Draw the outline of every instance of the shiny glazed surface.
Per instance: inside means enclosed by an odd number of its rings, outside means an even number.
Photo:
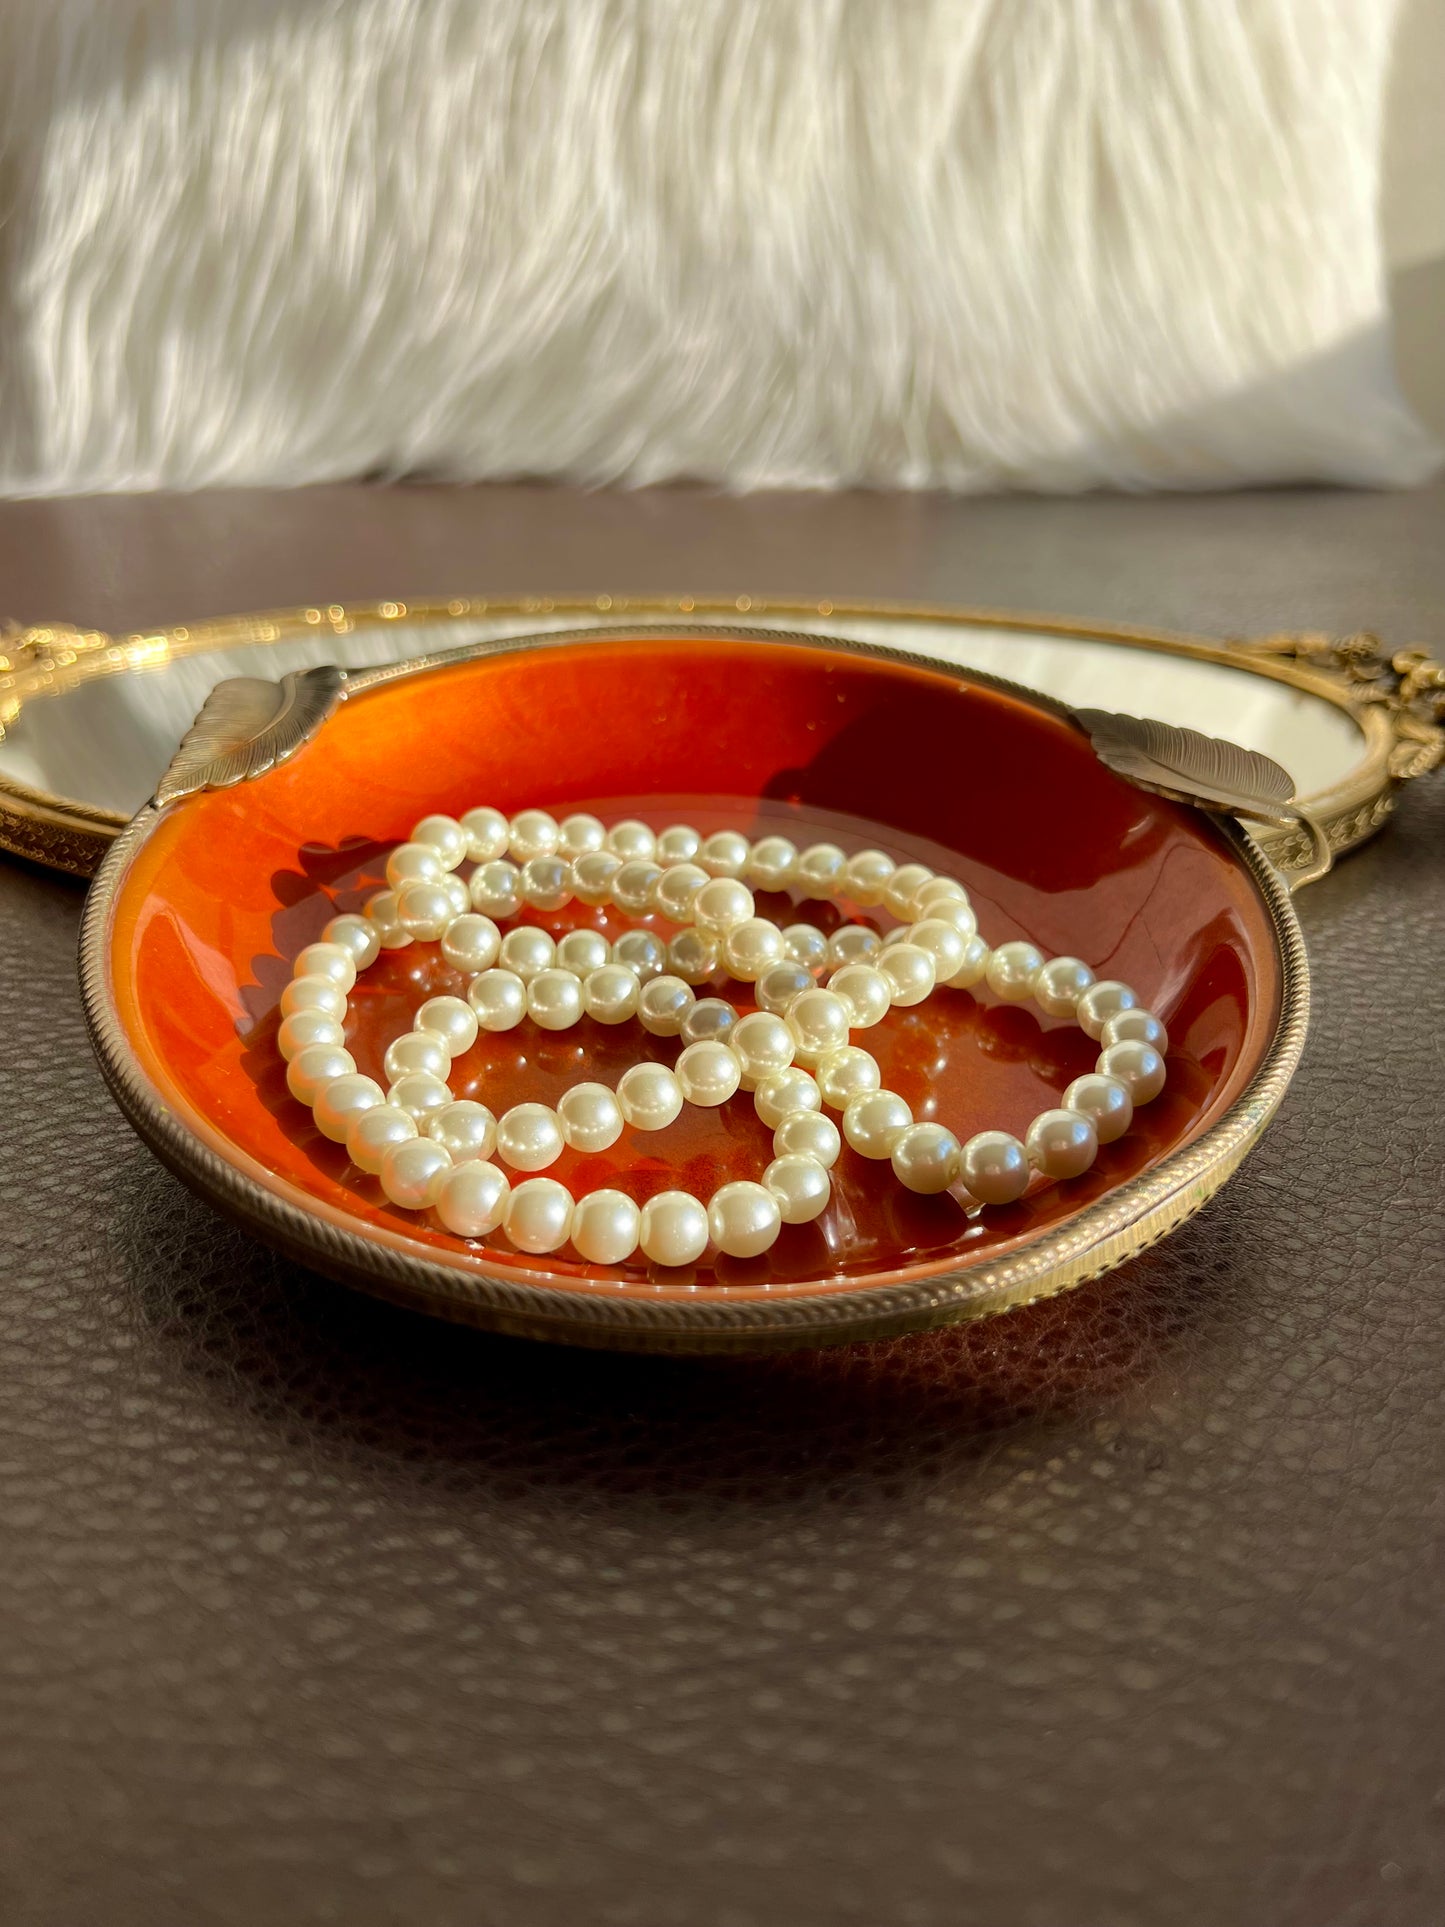
[[[1111,776],[1071,724],[1009,696],[937,672],[800,645],[642,638],[501,653],[354,695],[296,759],[252,784],[188,799],[163,818],[119,885],[111,953],[117,1008],[148,1077],[201,1136],[275,1190],[365,1232],[411,1241],[435,1259],[567,1287],[655,1293],[821,1291],[957,1269],[1023,1245],[1203,1133],[1243,1091],[1273,1033],[1280,999],[1277,953],[1266,909],[1227,844],[1203,819]],[[275,1007],[294,957],[337,909],[356,908],[381,882],[385,852],[428,810],[460,811],[482,801],[510,810],[534,804],[722,828],[877,846],[963,879],[990,944],[1020,936],[1130,982],[1170,1028],[1169,1086],[1085,1177],[967,1219],[950,1198],[919,1197],[846,1149],[834,1171],[834,1200],[816,1224],[789,1227],[768,1256],[685,1272],[591,1271],[566,1250],[542,1260],[513,1252],[501,1235],[469,1246],[426,1217],[396,1211],[286,1093]],[[1021,1132],[1098,1053],[1075,1027],[980,994],[944,991],[863,1035],[889,1086],[963,1137],[988,1126]],[[579,1191],[616,1183],[639,1199],[679,1183],[705,1196],[726,1180],[761,1175],[771,1137],[742,1098],[590,1158],[568,1153],[555,1172]],[[673,1060],[676,1044],[587,1022],[570,1032],[487,1035],[453,1068],[453,1090],[501,1109],[526,1099],[550,1102],[585,1075],[611,1083],[640,1056]],[[383,1051],[425,997],[461,985],[433,945],[384,954],[353,993],[348,1041],[361,1070],[377,1076]],[[576,904],[541,922],[554,931],[602,918]],[[801,914],[828,926],[838,906],[812,905]],[[761,899],[764,914],[785,913],[785,899]]]

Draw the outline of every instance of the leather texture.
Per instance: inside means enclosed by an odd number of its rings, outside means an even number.
[[[153,1163],[108,1102],[85,1041],[73,971],[81,888],[14,861],[0,866],[0,1512],[0,1917],[11,1927],[393,1927],[973,1927],[1429,1927],[1445,1918],[1440,1388],[1445,1370],[1444,781],[1413,787],[1386,835],[1298,899],[1315,967],[1315,1022],[1303,1069],[1264,1143],[1206,1212],[1132,1265],[1062,1301],[950,1335],[756,1362],[645,1360],[550,1351],[425,1321],[301,1273],[216,1218]],[[1268,495],[1193,501],[971,502],[339,489],[312,494],[3,505],[0,554],[8,610],[119,626],[301,599],[477,589],[727,589],[955,599],[1219,631],[1370,623],[1398,645],[1434,636],[1445,594],[1444,496]]]

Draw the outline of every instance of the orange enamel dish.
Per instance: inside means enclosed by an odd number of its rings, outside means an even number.
[[[512,640],[349,679],[336,711],[298,752],[260,777],[141,811],[109,854],[88,904],[81,959],[91,1030],[113,1091],[140,1133],[172,1168],[221,1208],[304,1262],[386,1296],[476,1325],[568,1342],[637,1349],[738,1350],[874,1337],[1001,1311],[1094,1277],[1172,1228],[1225,1181],[1276,1108],[1299,1056],[1308,1006],[1303,949],[1284,887],[1244,833],[1134,787],[1101,766],[1080,728],[1046,699],[864,646],[716,632]],[[829,1208],[814,1225],[786,1227],[772,1253],[675,1274],[638,1265],[598,1271],[564,1248],[544,1259],[451,1236],[433,1216],[398,1211],[288,1094],[276,1041],[278,1000],[295,956],[338,910],[358,908],[382,884],[385,855],[421,815],[485,804],[626,816],[882,849],[962,880],[990,944],[1021,936],[1132,984],[1169,1027],[1168,1086],[1081,1180],[1038,1184],[1018,1205],[965,1213],[952,1197],[918,1197],[845,1147]],[[1078,1028],[979,992],[942,991],[866,1034],[887,1085],[964,1137],[989,1126],[1020,1132],[1098,1052]],[[638,1198],[678,1184],[706,1198],[723,1180],[762,1174],[771,1137],[742,1096],[594,1156],[568,1154],[554,1170],[577,1192],[613,1183]],[[586,1021],[571,1031],[485,1034],[453,1068],[452,1088],[501,1110],[524,1099],[551,1102],[582,1076],[612,1082],[638,1057],[673,1058],[676,1042]],[[426,996],[465,988],[433,944],[384,953],[352,992],[347,1041],[361,1070],[379,1076],[381,1055]],[[576,904],[539,922],[555,932],[605,917]],[[814,904],[801,913],[826,926],[858,911]],[[791,920],[785,900],[762,898],[759,909]]]

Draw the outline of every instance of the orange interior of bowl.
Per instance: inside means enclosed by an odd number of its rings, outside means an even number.
[[[111,922],[111,987],[119,1020],[156,1092],[202,1139],[272,1190],[364,1235],[405,1241],[444,1262],[582,1290],[824,1292],[967,1266],[1030,1241],[1203,1133],[1245,1089],[1277,1026],[1281,987],[1279,951],[1267,907],[1230,844],[1201,816],[1132,787],[1103,768],[1078,729],[1024,701],[945,673],[809,645],[649,637],[505,651],[403,678],[350,697],[305,750],[263,778],[175,805],[137,851],[117,890]],[[640,816],[659,829],[674,821],[881,848],[964,881],[990,944],[1021,936],[1132,984],[1170,1028],[1169,1085],[1083,1179],[1039,1186],[1016,1205],[966,1215],[951,1197],[920,1198],[845,1147],[828,1211],[815,1225],[788,1227],[766,1258],[719,1261],[684,1278],[639,1268],[599,1273],[564,1251],[541,1260],[513,1252],[503,1235],[469,1246],[432,1219],[396,1210],[287,1093],[275,1009],[295,955],[337,910],[357,908],[383,881],[384,856],[422,814],[485,804]],[[983,1127],[1023,1130],[1098,1053],[1077,1028],[980,993],[941,991],[861,1038],[917,1116],[944,1120],[962,1139]],[[613,1182],[640,1198],[677,1184],[706,1198],[723,1180],[761,1175],[771,1138],[742,1095],[717,1112],[688,1109],[666,1133],[624,1136],[605,1156],[568,1156],[555,1170],[577,1192]],[[677,1042],[585,1022],[570,1032],[487,1035],[453,1068],[452,1089],[501,1109],[524,1100],[552,1101],[582,1076],[611,1082],[642,1055],[673,1061]],[[379,1076],[380,1055],[426,996],[465,988],[432,944],[384,954],[353,991],[348,1039],[360,1069]],[[555,932],[579,922],[617,930],[626,920],[574,906],[554,917],[528,915]],[[855,915],[887,925],[887,914],[814,903],[800,913],[826,927]],[[785,900],[762,898],[760,910],[793,920]],[[723,991],[748,1008],[746,986]]]

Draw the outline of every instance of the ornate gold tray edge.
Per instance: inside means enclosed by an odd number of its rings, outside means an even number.
[[[163,812],[153,803],[138,812],[110,846],[86,900],[78,952],[86,1022],[109,1089],[132,1126],[163,1163],[228,1217],[299,1262],[391,1301],[483,1329],[597,1349],[677,1353],[743,1353],[862,1341],[987,1317],[1059,1294],[1096,1278],[1157,1242],[1201,1208],[1233,1173],[1277,1110],[1302,1055],[1309,1020],[1310,980],[1304,943],[1285,879],[1261,846],[1232,818],[1213,819],[1260,891],[1278,944],[1282,970],[1281,1007],[1274,1035],[1249,1088],[1205,1134],[1019,1251],[987,1264],[904,1282],[760,1304],[699,1292],[695,1300],[658,1302],[553,1289],[488,1272],[464,1273],[430,1260],[403,1242],[367,1239],[295,1203],[242,1161],[220,1156],[152,1085],[123,1030],[111,994],[108,963],[111,908],[126,867]],[[902,650],[812,635],[791,638],[824,648],[938,667]],[[442,660],[518,647],[540,647],[564,638],[542,635],[485,642],[447,653]],[[439,659],[427,658],[359,674],[358,688],[425,670]],[[971,669],[967,679],[1009,691],[1013,686]],[[1055,713],[1069,713],[1056,699],[1018,692]]]
[[[123,636],[53,624],[0,631],[0,736],[31,698],[89,680],[211,650],[294,640],[305,635],[345,635],[360,626],[445,624],[469,618],[548,615],[727,618],[752,616],[887,619],[1043,633],[1156,650],[1251,671],[1314,694],[1347,713],[1362,733],[1362,761],[1336,789],[1299,799],[1323,828],[1336,856],[1354,847],[1378,830],[1392,810],[1396,787],[1445,760],[1445,672],[1421,648],[1388,653],[1370,634],[1337,639],[1313,631],[1220,641],[1164,630],[1023,613],[906,602],[707,595],[598,595],[464,597],[408,602],[392,600],[308,606],[212,619]],[[92,876],[126,820],[121,815],[41,792],[0,776],[0,848],[84,876]],[[1264,829],[1259,840],[1282,869],[1302,868],[1311,858],[1307,840],[1291,832]]]

